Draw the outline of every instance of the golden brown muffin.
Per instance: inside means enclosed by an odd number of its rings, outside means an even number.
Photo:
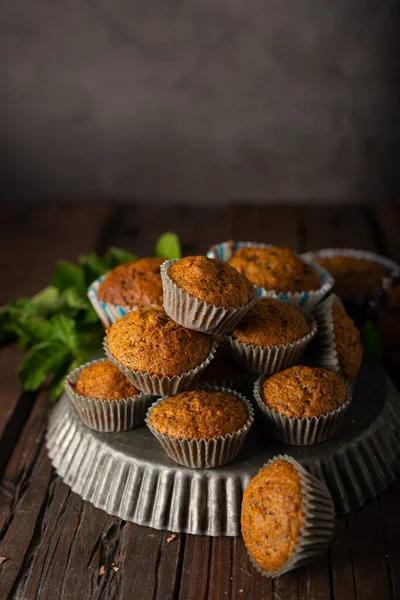
[[[118,400],[132,397],[140,393],[129,381],[121,371],[109,360],[105,360],[88,366],[82,370],[75,384],[72,386],[77,394],[87,397],[108,400]]]
[[[264,569],[269,572],[273,572],[285,565],[295,551],[304,519],[303,491],[300,477],[294,465],[282,459],[278,459],[258,473],[250,482],[244,493],[241,514],[241,532],[247,549],[255,561]]]
[[[108,335],[108,345],[110,353],[124,366],[129,369],[148,373],[155,376],[171,376],[179,375],[196,367],[204,361],[210,353],[213,341],[212,337],[202,333],[184,328],[169,318],[161,307],[147,307],[129,313],[111,325]]]
[[[334,373],[323,368],[312,367],[297,365],[280,372],[265,380],[262,392],[262,399],[267,406],[282,415],[299,418],[318,416],[328,413],[342,405],[347,399],[347,389],[345,383]]]
[[[150,416],[151,425],[159,432],[174,437],[189,439],[214,439],[239,430],[246,424],[248,417],[246,407],[243,402],[232,394],[221,392],[212,392],[204,390],[186,391],[163,400],[153,411]]]
[[[311,328],[303,314],[294,306],[290,304],[276,299],[266,298],[262,298],[251,308],[234,329],[232,333],[232,337],[246,344],[271,347],[276,345],[287,344],[291,343],[300,339],[309,333]]]
[[[345,310],[338,303],[333,303],[332,308],[332,313],[335,341],[335,346],[341,374],[348,381],[354,380],[358,372],[361,365],[363,354],[363,348],[359,331],[354,324],[353,320],[349,316]]]
[[[228,262],[240,272],[244,274],[255,286],[284,293],[317,290],[321,285],[316,271],[309,265],[303,261],[294,253],[290,249],[272,246],[268,248],[241,248],[235,251],[232,257]]]
[[[251,301],[255,294],[254,286],[247,278],[225,262],[218,259],[211,259],[205,256],[189,256],[178,261],[171,266],[168,271],[168,276],[179,288],[200,300],[219,307],[228,308],[245,306]]]
[[[105,302],[130,308],[141,307],[152,305],[162,305],[163,297],[163,289],[160,268],[165,259],[155,258],[146,258],[121,264],[107,274],[105,278],[101,283],[98,289],[98,295],[99,299]]]
[[[246,375],[246,371],[235,361],[230,356],[224,352],[219,350],[215,357],[207,367],[201,373],[199,377],[199,381],[212,382],[226,381]]]
[[[352,256],[336,256],[315,259],[316,262],[329,271],[335,280],[334,292],[344,300],[354,300],[361,295],[369,295],[373,293],[379,285],[386,273],[385,269],[379,264],[369,260],[356,258]]]

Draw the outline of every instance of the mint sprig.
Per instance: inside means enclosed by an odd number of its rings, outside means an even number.
[[[77,264],[64,260],[57,261],[50,285],[31,298],[22,298],[5,306],[0,309],[0,344],[15,342],[23,349],[29,349],[18,369],[18,380],[22,390],[36,391],[51,375],[52,379],[50,394],[51,400],[56,401],[62,393],[66,374],[100,353],[104,330],[87,297],[87,288],[97,278],[120,264],[138,259],[135,255],[123,249],[111,247],[102,258],[94,252],[79,256]],[[160,236],[156,244],[155,255],[167,258],[180,258],[180,246],[178,236],[169,232]]]

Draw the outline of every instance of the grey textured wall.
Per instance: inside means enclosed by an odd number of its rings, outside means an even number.
[[[262,199],[360,198],[399,193],[399,182],[396,173],[400,130],[395,79],[398,73],[396,1],[382,0],[166,0],[162,2],[125,0],[14,0],[0,5],[0,112],[1,176],[3,196],[37,197],[96,196],[209,199],[214,198]]]

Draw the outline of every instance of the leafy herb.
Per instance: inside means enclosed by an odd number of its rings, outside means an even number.
[[[102,258],[93,252],[80,256],[77,264],[63,260],[58,261],[50,281],[50,285],[31,298],[23,298],[0,308],[0,343],[16,342],[20,347],[29,350],[18,369],[18,379],[20,387],[24,390],[35,391],[52,375],[50,396],[53,401],[57,400],[62,392],[66,374],[100,353],[101,343],[104,336],[104,330],[87,297],[87,288],[97,278],[120,264],[138,259],[132,253],[112,246]],[[167,233],[160,236],[156,244],[156,255],[166,258],[181,258],[179,238],[174,233]]]
[[[364,362],[368,363],[379,364],[381,363],[383,354],[383,347],[381,338],[374,324],[370,321],[366,321],[363,326],[361,332],[362,340],[364,348]]]
[[[179,240],[178,236],[174,233],[166,232],[160,236],[156,243],[155,255],[162,258],[169,259],[181,258],[181,249]]]

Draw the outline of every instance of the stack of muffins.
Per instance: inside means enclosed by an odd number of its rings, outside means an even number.
[[[81,367],[66,377],[66,390],[83,422],[93,429],[106,432],[128,430],[145,423],[173,461],[192,468],[214,468],[232,461],[241,450],[255,417],[253,405],[243,393],[252,380],[255,405],[270,437],[292,445],[306,445],[323,442],[335,434],[351,401],[353,385],[362,360],[363,352],[359,333],[339,298],[331,293],[335,282],[325,265],[314,263],[311,256],[299,256],[288,249],[263,244],[225,242],[211,247],[207,256],[191,256],[177,260],[143,259],[118,267],[92,285],[88,294],[107,331],[104,343],[106,357]],[[250,483],[243,500],[242,529],[245,542],[254,563],[262,573],[275,576],[308,560],[329,543],[333,527],[333,506],[327,489],[288,456],[272,460]]]

